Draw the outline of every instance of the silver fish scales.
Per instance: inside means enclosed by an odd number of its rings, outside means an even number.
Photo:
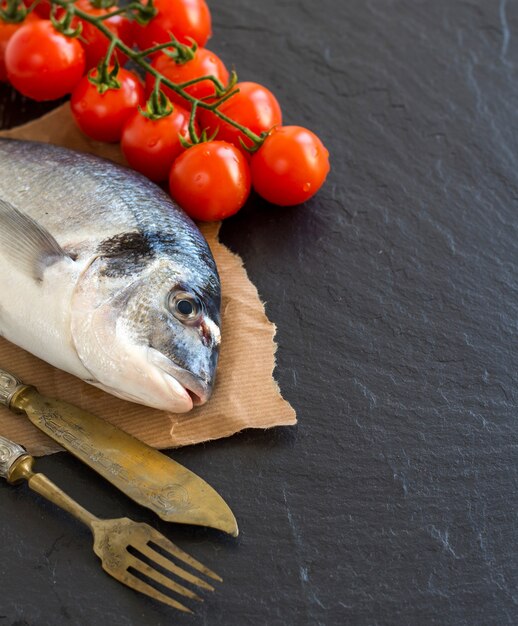
[[[0,139],[0,334],[44,360],[122,398],[171,412],[183,412],[208,400],[213,386],[220,345],[220,282],[214,259],[199,229],[160,188],[141,175],[103,159],[46,144]]]

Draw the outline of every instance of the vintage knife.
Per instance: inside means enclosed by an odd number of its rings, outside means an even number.
[[[175,461],[106,421],[73,405],[41,395],[35,387],[25,384],[15,376],[0,368],[0,403],[16,413],[25,413],[34,425],[136,502],[152,510],[165,521],[213,527],[237,537],[238,529],[236,520],[230,508],[217,492],[201,478]]]

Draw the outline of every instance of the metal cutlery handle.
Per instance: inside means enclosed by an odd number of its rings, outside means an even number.
[[[25,387],[28,387],[21,380],[9,372],[0,368],[0,405],[3,405],[9,408],[12,399],[16,392]]]
[[[234,515],[226,503],[214,489],[191,471],[103,419],[68,403],[41,395],[34,386],[25,384],[18,377],[0,368],[0,406],[5,405],[14,413],[25,414],[32,424],[98,473],[136,502],[152,510],[166,521],[211,526],[237,537],[238,527]]]
[[[0,436],[0,476],[7,480],[9,479],[10,471],[14,463],[20,458],[28,455],[25,449],[21,446],[5,438]]]
[[[192,599],[203,600],[193,590],[177,582],[173,576],[208,591],[214,591],[214,587],[192,571],[184,570],[177,562],[184,563],[194,570],[212,579],[222,582],[221,578],[204,565],[187,554],[148,524],[136,522],[128,518],[100,519],[91,513],[63,491],[43,474],[33,472],[34,458],[20,446],[5,438],[0,437],[0,463],[5,463],[0,468],[0,473],[11,485],[26,481],[30,489],[69,513],[89,527],[94,537],[94,552],[101,560],[103,569],[115,579],[129,587],[167,605],[185,612],[192,613],[191,609],[176,600],[169,591]]]
[[[23,447],[5,438],[0,436],[0,476],[12,484],[16,484],[23,480],[27,481],[30,488],[72,515],[90,527],[92,522],[99,520],[81,506],[52,482],[43,474],[33,472],[32,467],[34,459]]]

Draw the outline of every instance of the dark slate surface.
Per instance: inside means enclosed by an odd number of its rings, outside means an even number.
[[[319,133],[330,148],[334,169],[322,194],[303,207],[275,210],[256,198],[223,228],[223,240],[241,254],[280,332],[277,377],[284,394],[299,411],[298,428],[246,433],[228,440],[176,451],[172,456],[210,480],[234,507],[243,532],[237,541],[207,530],[157,525],[166,534],[224,576],[226,583],[189,618],[142,598],[103,575],[90,549],[88,531],[23,488],[0,487],[2,522],[0,533],[1,593],[0,624],[148,624],[267,625],[288,624],[513,624],[518,622],[517,509],[518,455],[517,398],[518,120],[518,3],[509,1],[311,0],[214,1],[215,33],[212,46],[245,77],[272,86],[284,106],[287,122],[305,124]],[[64,454],[39,461],[39,466],[99,515],[154,520]],[[12,121],[16,106],[7,104],[3,119]]]

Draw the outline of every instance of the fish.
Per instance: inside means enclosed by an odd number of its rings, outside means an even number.
[[[174,413],[183,413],[208,401],[214,386],[221,338],[221,285],[217,267],[208,245],[199,229],[159,186],[134,171],[98,157],[43,143],[0,138],[0,336],[64,371],[122,399]]]

